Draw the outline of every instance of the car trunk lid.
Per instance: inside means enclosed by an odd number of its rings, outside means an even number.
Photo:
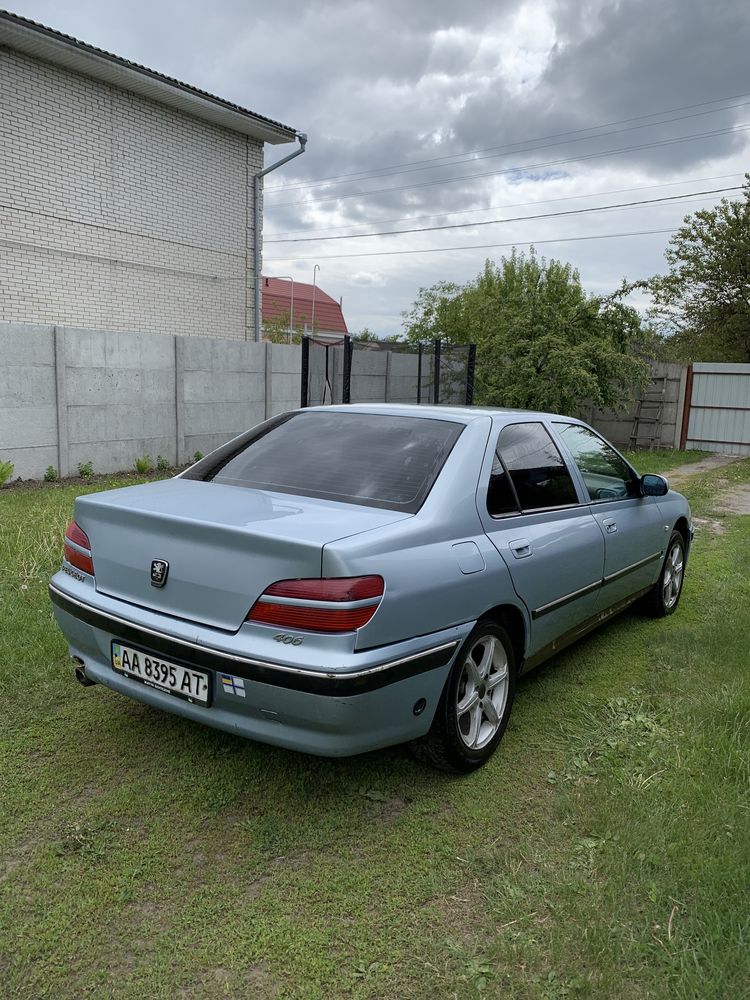
[[[322,548],[329,542],[387,525],[410,516],[396,511],[184,479],[176,479],[81,497],[76,502],[76,519],[91,540],[97,591],[154,611],[232,631],[237,631],[254,602],[267,587],[279,580],[321,576]],[[150,576],[153,561],[168,563],[164,587],[155,586]]]

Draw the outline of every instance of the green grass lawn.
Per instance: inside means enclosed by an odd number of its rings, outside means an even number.
[[[681,466],[695,463],[706,457],[711,453],[699,450],[689,450],[677,451],[669,449],[657,449],[651,450],[639,449],[637,450],[623,450],[623,454],[640,474],[653,473],[660,474],[677,469]]]
[[[498,997],[540,999],[746,998],[750,981],[750,825],[748,811],[750,712],[750,518],[714,513],[720,489],[750,481],[750,459],[689,483],[686,490],[697,514],[710,515],[715,531],[698,533],[678,614],[657,622],[628,613],[522,680],[507,737],[487,768],[459,779],[431,772],[395,749],[343,761],[321,760],[246,742],[152,710],[99,687],[84,689],[74,682],[63,638],[54,625],[45,585],[60,560],[60,538],[80,485],[0,492],[0,938],[0,996],[27,998],[447,998]]]

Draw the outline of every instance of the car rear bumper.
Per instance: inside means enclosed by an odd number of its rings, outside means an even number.
[[[456,651],[473,623],[374,650],[332,654],[316,663],[279,662],[253,657],[234,636],[223,636],[220,645],[210,642],[209,631],[164,617],[163,623],[123,602],[101,598],[91,587],[88,594],[69,592],[65,576],[62,583],[56,576],[49,587],[55,616],[70,645],[71,654],[83,661],[87,677],[136,700],[234,734],[304,752],[328,756],[347,756],[414,739],[428,731]],[[150,651],[165,660],[211,672],[213,694],[210,707],[191,703],[165,691],[149,687],[114,670],[111,664],[112,640]],[[226,691],[220,675],[242,678],[243,698]],[[424,698],[425,708],[415,715],[414,707]]]

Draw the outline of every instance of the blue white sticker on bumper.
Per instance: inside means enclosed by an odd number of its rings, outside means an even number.
[[[219,676],[221,677],[222,689],[225,694],[246,698],[244,679],[230,674],[222,674]]]

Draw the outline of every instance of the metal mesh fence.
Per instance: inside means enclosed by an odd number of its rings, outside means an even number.
[[[346,345],[346,338],[342,337],[337,340],[327,340],[309,337],[303,340],[302,376],[303,380],[303,406],[329,405],[344,402],[343,380],[344,376]],[[307,401],[304,397],[305,388],[304,383],[306,377],[307,383]]]
[[[415,345],[409,343],[353,340],[349,337],[320,339],[309,337],[303,341],[302,374],[302,406],[341,403],[384,402],[418,404],[471,405],[473,396],[475,345],[444,345],[439,340],[429,344]]]

